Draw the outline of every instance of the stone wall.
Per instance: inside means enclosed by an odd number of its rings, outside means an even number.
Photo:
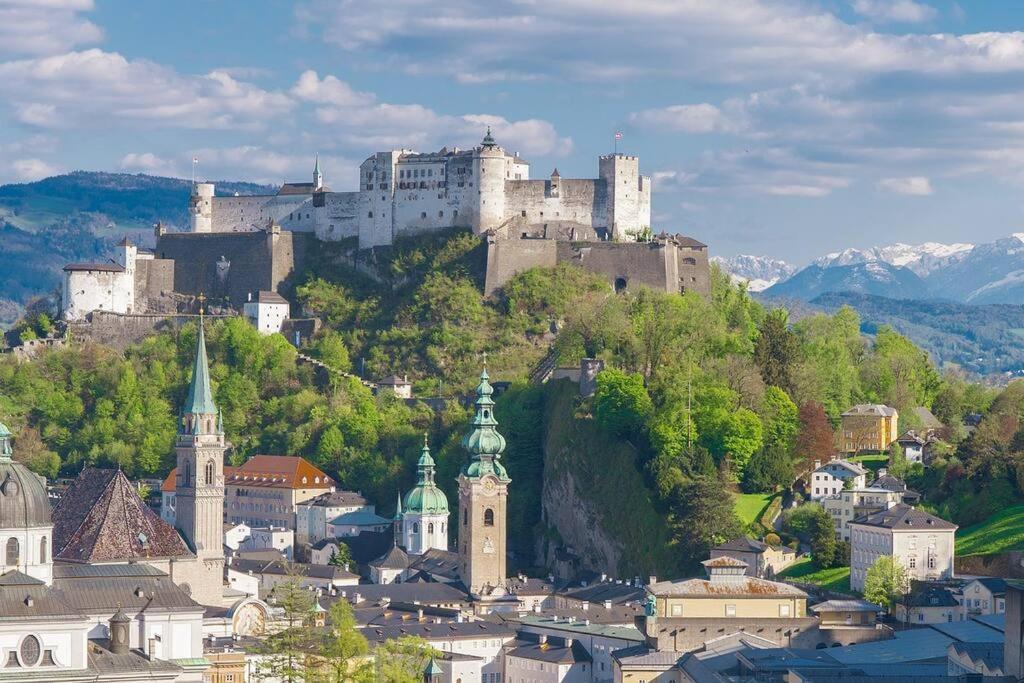
[[[507,222],[529,225],[542,225],[549,222],[572,222],[591,227],[607,227],[607,195],[605,183],[602,179],[566,179],[557,181],[557,194],[552,191],[552,180],[511,180],[505,182],[505,217]]]
[[[262,230],[271,219],[287,230],[309,232],[314,231],[315,223],[313,216],[312,195],[305,194],[293,195],[268,195],[213,197],[212,202],[212,232],[249,232]]]
[[[161,330],[177,328],[199,316],[188,314],[121,314],[104,311],[93,311],[86,320],[67,323],[71,340],[83,340],[104,345],[118,350],[122,350]],[[229,316],[210,315],[206,318],[223,318]]]
[[[262,290],[276,291],[279,285],[292,273],[303,268],[310,244],[315,238],[310,233],[276,232],[252,232],[199,234],[187,233],[166,233],[159,237],[155,251],[157,258],[174,260],[173,290],[181,294],[194,296],[202,293],[213,299],[226,299],[233,305],[240,305],[247,300],[249,294]]]
[[[694,291],[707,295],[710,290],[710,277],[706,246],[686,240],[660,239],[650,242],[573,242],[550,239],[504,239],[489,237],[485,286],[485,295],[490,296],[515,274],[536,266],[552,266],[558,263],[571,263],[605,277],[610,285],[618,291],[642,285],[661,291],[671,292]]]
[[[62,314],[65,320],[81,320],[92,310],[127,312],[131,309],[132,285],[123,271],[115,271],[98,270],[79,270],[65,271],[62,293]]]
[[[174,291],[174,261],[167,259],[140,259],[136,261],[134,282],[135,290],[135,296],[139,313],[174,313],[176,309],[172,295]]]

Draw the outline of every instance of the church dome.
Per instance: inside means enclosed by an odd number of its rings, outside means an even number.
[[[11,529],[51,526],[51,515],[50,504],[43,480],[22,464],[13,460],[10,442],[11,434],[7,427],[0,422],[0,528]]]
[[[416,486],[409,491],[404,500],[405,514],[449,514],[447,498],[434,481],[435,469],[435,463],[430,453],[425,434],[421,456],[417,464],[418,476]]]

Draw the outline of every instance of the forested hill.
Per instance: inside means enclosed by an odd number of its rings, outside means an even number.
[[[824,311],[832,314],[844,306],[853,307],[862,318],[861,330],[870,335],[882,326],[889,326],[911,339],[929,353],[938,364],[955,366],[980,375],[1004,374],[1010,377],[1024,375],[1024,305],[997,304],[975,305],[946,301],[898,300],[876,295],[843,292],[823,294],[807,304],[788,301],[782,303],[794,311],[794,317],[800,317],[800,311]]]
[[[372,280],[346,268],[333,247],[325,247],[291,294],[302,309],[324,321],[324,329],[304,351],[338,370],[364,369],[368,377],[409,374],[417,395],[451,397],[441,414],[385,395],[374,397],[357,381],[338,379],[324,387],[280,335],[261,336],[241,318],[207,324],[214,391],[236,462],[256,452],[309,457],[349,489],[362,491],[387,515],[398,490],[410,486],[424,430],[437,456],[440,483],[454,500],[454,478],[466,455],[458,444],[470,417],[461,400],[474,386],[486,351],[491,378],[513,383],[495,410],[510,444],[504,460],[514,481],[510,513],[518,524],[510,534],[518,563],[530,564],[540,537],[547,553],[562,543],[579,555],[578,518],[561,515],[554,503],[576,499],[588,505],[607,568],[617,572],[646,568],[620,561],[637,538],[662,538],[681,563],[705,557],[709,545],[744,530],[733,512],[733,492],[764,493],[789,484],[813,459],[830,450],[839,413],[858,402],[883,402],[900,410],[900,429],[916,428],[914,407],[927,406],[947,425],[940,480],[920,483],[928,504],[955,519],[976,519],[992,500],[1002,505],[1024,500],[1022,405],[1016,383],[993,403],[996,392],[939,372],[921,348],[884,325],[866,339],[860,316],[849,306],[791,321],[785,309],[767,309],[714,270],[710,298],[639,290],[615,295],[603,280],[571,265],[531,270],[514,277],[493,300],[480,297],[483,256],[479,240],[465,232],[410,238],[377,253],[378,278]],[[120,465],[132,476],[163,476],[172,465],[175,416],[185,392],[197,329],[160,332],[121,355],[97,346],[70,345],[25,364],[0,356],[0,418],[17,433],[16,455],[45,475],[73,474],[86,464]],[[592,400],[525,386],[529,371],[548,351],[553,327],[559,365],[574,366],[584,357],[599,357],[608,364]],[[986,413],[999,410],[977,430],[987,441],[965,440],[961,422],[965,413]],[[621,524],[609,516],[617,501],[643,511],[642,528]],[[540,525],[538,500],[549,502],[549,525]],[[668,567],[675,560],[651,557],[652,566]],[[981,486],[999,495],[977,497]]]
[[[27,301],[33,297],[51,293],[59,286],[61,269],[68,262],[94,260],[110,256],[113,245],[126,234],[143,246],[153,244],[153,225],[160,220],[173,229],[186,226],[190,180],[129,174],[79,171],[30,183],[0,185],[0,236],[4,257],[0,262],[0,330],[14,321]],[[217,181],[218,193],[252,194],[274,192],[275,188],[249,183]]]

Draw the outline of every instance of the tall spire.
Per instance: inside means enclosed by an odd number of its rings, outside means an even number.
[[[319,164],[319,156],[317,152],[315,159],[315,163],[313,173],[313,182],[314,190],[319,190],[323,188],[323,178]]]
[[[477,396],[475,403],[476,409],[471,431],[462,438],[462,445],[471,454],[471,460],[464,472],[469,477],[492,473],[503,479],[508,478],[504,467],[498,462],[506,446],[505,439],[496,429],[498,423],[494,416],[493,389],[489,383],[489,377],[485,366],[480,375],[480,380],[476,390]]]
[[[211,415],[219,413],[213,400],[211,389],[203,320],[201,315],[200,317],[198,340],[191,381],[183,412],[194,415],[203,414]]]
[[[417,486],[430,485],[434,485],[435,467],[435,462],[430,453],[427,434],[425,432],[423,446],[420,457],[417,464],[417,471],[418,475],[417,482]]]

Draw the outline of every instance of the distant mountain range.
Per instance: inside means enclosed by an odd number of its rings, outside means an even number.
[[[930,242],[919,245],[896,244],[868,249],[848,249],[822,256],[800,270],[786,262],[764,257],[746,255],[713,259],[736,280],[747,281],[750,290],[776,297],[808,301],[830,292],[851,292],[889,297],[895,299],[941,299],[973,304],[1024,303],[1024,233],[1016,233],[993,242],[975,245],[965,243],[945,244]]]

